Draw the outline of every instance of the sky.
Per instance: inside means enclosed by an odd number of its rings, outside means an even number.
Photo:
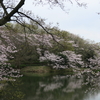
[[[93,41],[97,43],[98,42],[100,42],[100,15],[98,15],[98,12],[100,12],[100,0],[77,0],[81,2],[87,3],[87,7],[80,7],[76,4],[75,0],[71,0],[73,1],[73,4],[72,4],[66,0],[65,1],[67,2],[64,2],[65,7],[65,11],[63,11],[60,7],[56,7],[50,8],[50,6],[48,5],[43,5],[45,6],[42,5],[34,6],[31,1],[30,3],[29,0],[26,0],[25,5],[22,7],[27,10],[31,10],[34,14],[40,16],[41,18],[45,18],[47,20],[44,22],[48,23],[46,24],[53,23],[53,26],[56,26],[58,22],[59,24],[59,29],[68,31],[68,32],[78,35],[83,38],[87,40]]]

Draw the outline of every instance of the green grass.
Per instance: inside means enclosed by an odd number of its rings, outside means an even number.
[[[24,75],[31,76],[37,76],[41,77],[51,75],[59,74],[68,75],[72,75],[78,72],[73,72],[73,68],[59,69],[54,69],[47,66],[29,66],[21,69],[21,73]],[[84,71],[86,69],[90,69],[88,68],[80,68],[76,70],[79,71]],[[100,71],[100,69],[96,70],[91,70],[95,72],[96,72]]]
[[[73,72],[73,69],[72,68],[62,69],[53,69],[47,66],[29,66],[27,67],[26,67],[22,69],[21,68],[21,72],[27,72],[40,73],[50,73],[48,72],[52,73],[55,72],[53,73],[58,72]]]
[[[44,66],[28,66],[30,67],[26,67],[22,69],[21,68],[21,72],[26,72],[39,73],[46,73],[50,72],[51,68],[50,70],[50,67]]]
[[[26,67],[22,69],[21,68],[21,73],[25,75],[32,76],[45,76],[59,74],[74,74],[72,68],[62,69],[53,69],[47,66],[30,66]]]
[[[50,75],[51,68],[46,66],[28,66],[30,67],[26,67],[22,69],[21,68],[21,73],[24,75],[31,76],[35,76],[42,77]]]

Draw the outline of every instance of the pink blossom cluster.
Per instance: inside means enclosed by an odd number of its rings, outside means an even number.
[[[74,51],[64,51],[60,53],[64,55],[68,58],[69,63],[71,67],[78,67],[74,65],[79,64],[80,64],[82,68],[83,64],[84,66],[84,61],[83,63],[81,56],[83,55],[77,54],[76,55]]]
[[[82,67],[86,67],[84,63],[84,61],[82,61],[82,56],[84,55],[80,54],[77,54],[75,51],[77,48],[77,50],[81,49],[81,52],[83,49],[83,52],[85,48],[80,47],[78,42],[75,42],[74,38],[75,38],[72,34],[71,38],[74,40],[65,40],[60,37],[56,35],[53,35],[53,37],[49,34],[29,34],[25,33],[27,34],[20,33],[12,34],[10,38],[10,36],[9,32],[8,32],[1,30],[0,33],[0,39],[1,37],[0,42],[0,65],[6,65],[7,61],[8,61],[8,57],[11,58],[15,58],[10,54],[18,52],[20,50],[19,46],[20,48],[21,43],[27,42],[29,45],[36,48],[38,55],[39,53],[39,58],[40,62],[47,61],[49,62],[49,66],[50,65],[54,68],[66,68],[70,67],[74,68],[79,66]],[[57,43],[55,42],[63,43],[62,41],[65,41],[63,42],[68,44],[72,44],[71,45],[75,50],[73,50],[73,51],[68,49],[67,51],[67,49],[60,52],[57,51],[57,53],[54,53],[48,49],[51,49],[55,47],[53,46]],[[98,56],[94,56],[93,58],[88,59],[88,60],[90,63],[89,67],[96,67],[100,66],[100,50],[99,48],[100,46],[90,45],[93,46],[93,50],[97,53]],[[67,57],[67,61],[65,61],[66,59],[63,57]],[[53,40],[54,38],[56,41],[56,42]],[[13,41],[12,39],[13,36]],[[14,39],[15,37],[15,41]],[[64,56],[61,56],[62,55]],[[67,63],[64,63],[65,62]]]
[[[20,77],[22,77],[21,73],[20,75],[20,70],[16,69],[16,70],[9,66],[9,64],[7,65],[8,64],[0,66],[0,81],[3,80],[4,80],[8,81],[12,79],[12,81],[15,81],[15,78]]]
[[[33,35],[35,39],[35,43],[36,42],[40,45],[44,45],[48,47],[52,47],[52,45],[50,41],[52,40],[52,36],[50,35],[45,34],[41,35],[42,34],[38,35],[40,34],[36,35]]]
[[[15,70],[12,68],[11,68],[9,63],[7,63],[8,61],[8,55],[11,59],[13,57],[8,53],[13,53],[17,52],[15,45],[12,43],[9,37],[8,35],[7,37],[7,33],[3,31],[1,31],[0,34],[0,80],[9,80],[9,78],[14,77],[18,77],[22,76],[19,74],[19,70]]]
[[[37,52],[40,56],[39,60],[42,62],[43,61],[47,61],[45,60],[50,61],[53,63],[50,64],[53,65],[51,64],[54,63],[53,66],[53,68],[63,68],[72,67],[73,68],[78,67],[78,65],[81,67],[86,67],[87,63],[86,65],[82,59],[82,55],[80,54],[76,54],[75,51],[70,51],[68,50],[60,52],[60,54],[61,54],[67,57],[68,60],[65,66],[64,63],[62,66],[61,62],[64,62],[64,58],[63,58],[60,56],[56,54],[52,53],[51,53],[48,51],[44,51],[44,53],[42,56],[41,51],[43,50],[38,47],[37,50]],[[99,65],[100,67],[100,57],[99,59],[100,55],[99,57],[96,56],[93,58],[87,60],[90,62],[90,65],[87,66],[91,67],[89,66],[93,67],[93,65],[97,65],[98,66]],[[49,46],[52,46],[51,42],[51,36],[50,39],[42,37],[44,38],[43,41],[44,39],[43,44],[44,42],[45,40],[45,43],[48,43],[43,45]],[[78,43],[75,43],[74,39],[73,41],[65,41],[67,42],[71,44],[72,44],[72,45],[75,49],[76,47],[79,48],[79,47]],[[93,48],[96,53],[97,51],[98,53],[98,50],[96,51],[97,47],[97,46],[94,45]],[[57,39],[57,41],[61,41],[62,39],[56,37],[55,39]],[[41,38],[39,38],[35,36],[35,37],[37,40],[39,39]],[[84,50],[84,48],[80,48],[80,49]],[[42,40],[41,39],[41,44],[42,44]],[[49,36],[47,35],[46,35],[47,37]],[[46,41],[49,40],[48,42]],[[49,45],[50,43],[51,45]]]
[[[0,41],[0,65],[2,65],[3,64],[4,66],[4,62],[5,64],[8,60],[7,57],[9,56],[10,57],[9,53],[13,53],[17,52],[15,45],[13,44],[9,37],[9,36],[6,35],[7,33],[3,31],[4,32],[0,33],[1,40]]]
[[[91,58],[87,60],[90,62],[88,66],[89,67],[95,69],[99,69],[100,65],[100,44],[94,44],[93,43],[92,48],[95,52],[95,55]]]
[[[28,41],[30,44],[30,45],[37,46],[41,46],[41,45],[46,47],[49,48],[47,47],[51,48],[50,47],[52,48],[53,47],[53,43],[55,42],[56,39],[57,42],[64,41],[64,39],[60,38],[59,37],[55,35],[51,36],[50,34],[31,34],[27,35],[26,33]],[[55,39],[55,40],[54,41],[54,39]]]
[[[53,68],[58,68],[56,69],[61,68],[68,68],[68,64],[70,68],[71,67],[77,67],[77,63],[78,64],[82,67],[83,67],[84,63],[82,60],[81,55],[77,54],[79,55],[76,54],[72,51],[64,51],[59,53],[67,57],[68,60],[66,64],[63,64],[64,60],[64,58],[60,56],[53,53],[48,52],[50,51],[45,51],[44,54],[44,56],[40,56],[39,60],[42,62],[48,60],[46,61],[51,61],[51,65],[53,62]],[[42,54],[40,52],[39,50],[39,54]]]
[[[91,68],[94,68],[95,69],[100,67],[100,56],[94,56],[94,58],[87,59],[90,61],[89,67]]]
[[[62,59],[60,56],[53,54],[55,53],[50,53],[49,51],[45,51],[44,54],[44,56],[40,56],[39,60],[42,62],[43,61],[48,60],[52,62],[58,63],[63,61],[63,57]]]

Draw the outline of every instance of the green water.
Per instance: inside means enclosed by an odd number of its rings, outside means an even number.
[[[34,76],[24,76],[18,79],[14,82],[6,82],[0,83],[0,100],[100,100],[100,77],[94,77],[84,76],[78,77],[74,75],[56,75],[52,76],[44,76],[40,77]]]

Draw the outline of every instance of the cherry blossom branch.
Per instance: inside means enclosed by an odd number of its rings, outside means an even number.
[[[18,11],[24,4],[25,0],[20,0],[20,1],[16,7],[9,13],[7,12],[5,7],[3,3],[3,0],[0,2],[0,3],[3,8],[5,13],[6,13],[6,17],[5,15],[4,17],[0,19],[0,26],[4,25],[5,24],[9,21],[11,21],[11,17],[17,12],[18,12]]]
[[[45,27],[36,20],[35,20],[27,15],[21,12],[19,12],[17,13],[23,15],[28,18],[34,22],[35,22],[48,34],[50,34],[55,42],[63,47],[65,47],[57,41],[52,33],[48,32]]]

